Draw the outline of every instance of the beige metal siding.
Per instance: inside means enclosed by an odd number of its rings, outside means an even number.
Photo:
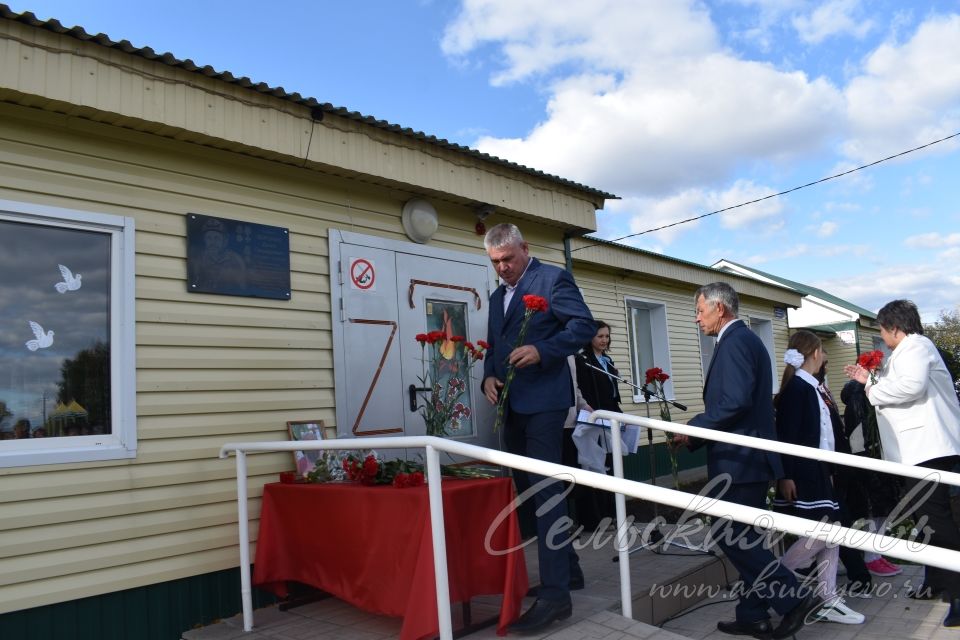
[[[287,439],[286,420],[320,419],[335,427],[330,291],[327,238],[330,227],[403,240],[399,212],[408,194],[351,180],[326,177],[273,163],[109,126],[0,104],[0,198],[133,217],[136,222],[136,381],[139,449],[135,460],[0,469],[3,489],[0,494],[0,612],[74,599],[237,566],[234,461],[215,457],[225,442]],[[186,293],[186,216],[188,211],[286,227],[290,230],[293,299],[282,301]],[[473,231],[475,219],[471,208],[437,202],[441,225],[434,244],[481,254],[483,241]],[[293,465],[290,454],[269,454],[250,457],[251,514],[256,518],[262,484]],[[557,230],[531,229],[531,243],[550,262],[562,262],[562,247]]]
[[[409,137],[331,114],[315,122],[308,107],[144,58],[8,20],[0,21],[0,98],[125,127],[346,176],[358,176],[387,187],[439,194],[461,204],[490,204],[516,214],[521,212],[584,230],[595,230],[595,209],[603,206],[602,198],[574,188]]]
[[[633,298],[665,305],[670,356],[670,363],[656,363],[671,375],[674,386],[675,400],[689,407],[685,413],[671,407],[671,418],[677,422],[683,422],[703,410],[702,394],[703,384],[699,336],[695,322],[693,295],[701,280],[684,284],[671,279],[651,277],[645,274],[614,271],[586,263],[578,257],[574,267],[575,277],[595,318],[605,321],[612,326],[610,353],[623,377],[633,380],[627,320],[626,298]],[[774,302],[743,295],[741,299],[741,314],[772,319],[776,362],[781,362],[788,338],[788,330],[785,318],[777,319],[773,317]],[[623,412],[646,417],[646,404],[633,402],[633,389],[626,385],[620,385]],[[658,417],[658,406],[654,402],[650,408],[652,417]],[[663,433],[655,433],[655,443],[663,440]]]

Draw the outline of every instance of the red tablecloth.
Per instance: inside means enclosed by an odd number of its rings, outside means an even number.
[[[285,597],[287,579],[316,587],[367,611],[404,618],[400,639],[409,640],[435,636],[439,632],[427,487],[405,488],[336,484],[269,484],[264,487],[253,583]],[[529,585],[515,511],[509,506],[514,497],[512,481],[506,478],[468,480],[444,479],[442,487],[451,602],[465,602],[477,595],[504,594],[498,625],[499,634],[519,615],[521,602]],[[492,550],[519,549],[508,554],[494,555],[486,550],[484,540],[488,530],[505,508],[510,512],[490,537]]]

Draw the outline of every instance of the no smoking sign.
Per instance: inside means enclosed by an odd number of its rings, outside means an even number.
[[[364,258],[353,258],[350,262],[350,278],[351,288],[366,291],[374,290],[376,275],[374,266],[372,262]]]

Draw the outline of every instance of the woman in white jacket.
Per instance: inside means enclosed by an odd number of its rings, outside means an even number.
[[[878,380],[872,383],[869,374],[862,366],[851,365],[844,368],[848,377],[864,383],[868,400],[876,409],[884,459],[929,468],[938,471],[952,471],[960,462],[960,406],[951,376],[933,343],[922,335],[923,331],[917,307],[909,300],[895,300],[884,306],[878,313],[882,339],[892,352],[883,365]],[[960,550],[960,532],[951,515],[948,485],[939,484],[935,490],[916,507],[916,518],[926,516],[931,533],[929,542],[936,546]],[[960,573],[927,567],[927,581],[945,590],[949,596],[950,608],[943,624],[947,627],[960,627]],[[905,493],[909,493],[915,484],[923,481],[906,479]],[[921,490],[916,494],[922,496],[926,493]]]

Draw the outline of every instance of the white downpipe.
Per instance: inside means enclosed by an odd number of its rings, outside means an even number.
[[[241,597],[243,613],[243,623],[244,631],[251,631],[253,626],[252,590],[250,570],[250,545],[248,523],[248,501],[246,452],[238,449],[236,453],[237,486],[239,530],[240,564],[241,576]]]
[[[445,527],[443,513],[442,480],[438,453],[435,447],[429,445],[425,447],[428,489],[433,548],[433,557],[435,569],[435,578],[439,633],[441,640],[452,640],[453,634],[446,556]]]
[[[616,492],[615,497],[615,512],[617,521],[616,538],[616,547],[618,552],[621,594],[621,604],[623,616],[632,619],[632,591],[629,561],[629,546],[627,536],[625,497],[622,493]],[[618,478],[623,479],[622,443],[620,432],[620,421],[616,418],[612,418],[610,431],[611,451],[614,475]]]
[[[720,518],[727,517],[750,524],[761,522],[768,528],[831,542],[843,541],[844,546],[882,553],[896,558],[960,572],[960,551],[951,550],[833,525],[821,525],[816,521],[728,502],[704,498],[684,492],[539,460],[432,436],[407,437],[376,437],[349,440],[248,442],[223,444],[219,454],[222,459],[234,451],[237,456],[239,526],[244,630],[252,630],[253,617],[250,590],[246,468],[245,453],[306,450],[333,450],[423,448],[433,452],[442,451],[547,477],[560,476],[573,479],[575,483],[620,494],[616,498],[618,525],[617,544],[620,555],[622,604],[624,613],[631,609],[631,595],[624,585],[629,585],[629,554],[624,553],[627,532],[624,495]],[[617,435],[621,424],[630,424],[812,459],[921,479],[933,476],[940,482],[960,487],[960,474],[927,469],[774,441],[607,411],[595,411],[590,420],[607,419],[615,425]],[[441,592],[437,575],[438,613],[445,609],[449,620],[449,586]],[[439,556],[435,537],[434,551],[435,571],[444,573],[443,582],[447,584],[445,553]],[[621,446],[618,437],[613,437],[614,472],[622,474]],[[432,492],[430,498],[431,522],[442,522],[442,494],[435,507]],[[445,552],[445,537],[440,539]]]

